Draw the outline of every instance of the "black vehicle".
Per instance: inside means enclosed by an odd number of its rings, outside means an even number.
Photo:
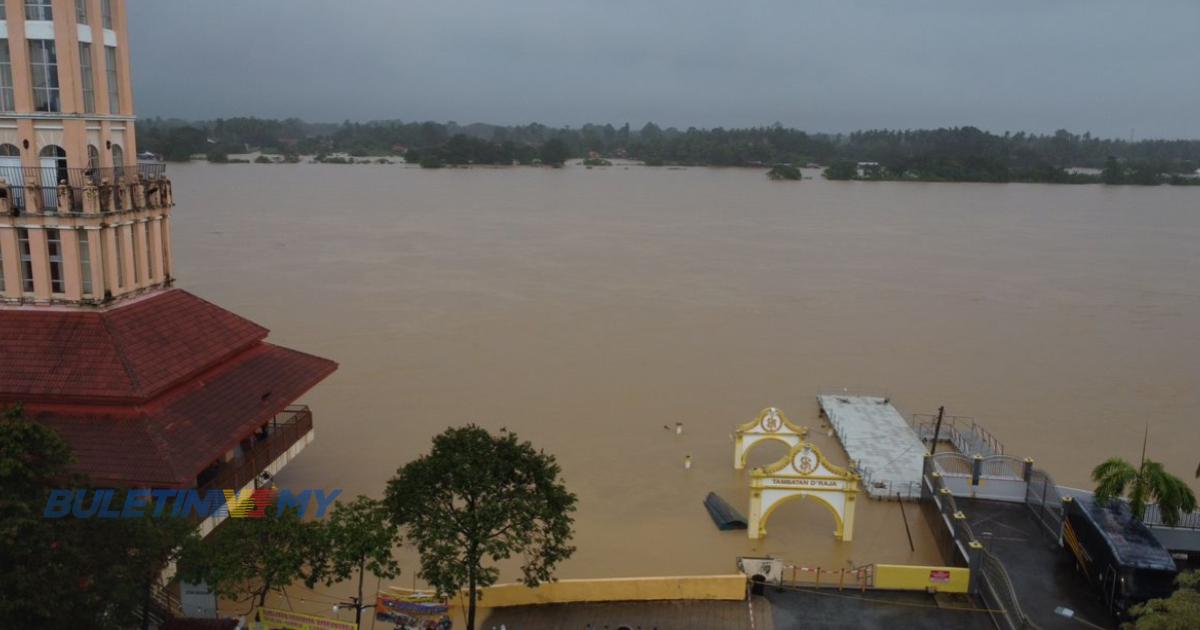
[[[1166,597],[1171,594],[1178,571],[1172,557],[1141,521],[1134,517],[1126,503],[1118,498],[1101,505],[1090,496],[1067,499],[1064,503],[1063,543],[1075,558],[1079,568],[1093,586],[1099,589],[1110,610],[1119,615],[1125,614],[1129,607],[1149,599]]]

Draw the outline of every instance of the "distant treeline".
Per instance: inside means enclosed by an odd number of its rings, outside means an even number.
[[[831,167],[826,176],[836,179],[909,179],[939,181],[1027,181],[1064,183],[1098,181],[1129,183],[1190,183],[1187,177],[1200,168],[1200,140],[1151,140],[1129,141],[1061,131],[1048,135],[1017,133],[996,134],[969,127],[901,131],[875,130],[841,134],[812,134],[779,125],[738,129],[662,128],[652,123],[633,130],[630,126],[594,125],[555,128],[539,124],[509,126],[424,122],[378,121],[363,123],[310,123],[295,119],[232,118],[193,122],[170,119],[143,119],[138,128],[141,147],[177,162],[202,153],[219,162],[223,155],[257,150],[288,155],[326,155],[342,151],[352,156],[401,155],[427,166],[478,164],[557,163],[572,157],[598,156],[635,159],[650,165],[733,166],[805,165],[814,163]],[[1108,169],[1106,176],[1072,173],[1071,168]]]

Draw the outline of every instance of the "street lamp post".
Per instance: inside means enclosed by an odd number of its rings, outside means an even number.
[[[374,608],[376,604],[362,604],[359,598],[355,596],[349,596],[350,602],[343,602],[333,605],[332,609],[336,616],[341,609],[353,609],[355,613],[355,619],[356,625],[361,625],[361,612],[366,609]]]

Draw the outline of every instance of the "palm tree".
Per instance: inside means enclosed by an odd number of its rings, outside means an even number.
[[[1163,522],[1172,527],[1179,522],[1181,513],[1189,513],[1196,509],[1197,503],[1193,493],[1183,480],[1165,471],[1162,464],[1143,458],[1141,465],[1136,467],[1120,457],[1112,457],[1099,465],[1092,471],[1092,479],[1098,484],[1094,494],[1097,501],[1103,503],[1111,499],[1127,495],[1131,510],[1138,519],[1143,519],[1147,503],[1157,503]]]

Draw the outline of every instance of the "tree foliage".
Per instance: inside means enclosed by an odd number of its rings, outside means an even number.
[[[542,145],[540,152],[541,159],[544,164],[552,166],[562,166],[572,155],[570,150],[562,139],[558,138],[552,138]]]
[[[400,540],[399,527],[392,522],[388,509],[382,502],[360,495],[349,503],[338,502],[323,523],[319,551],[313,565],[314,576],[329,585],[357,576],[357,596],[356,623],[360,623],[363,598],[363,580],[366,572],[386,580],[400,575],[400,566],[392,555]]]
[[[1113,457],[1098,465],[1092,472],[1092,478],[1097,484],[1095,495],[1097,501],[1103,502],[1116,498],[1127,496],[1132,513],[1139,519],[1143,518],[1147,503],[1157,503],[1163,520],[1168,526],[1177,524],[1182,513],[1187,513],[1196,509],[1196,498],[1185,482],[1166,471],[1162,464],[1146,459],[1136,467],[1122,458]]]
[[[1125,169],[1116,158],[1112,156],[1107,156],[1101,175],[1101,179],[1105,184],[1114,185],[1125,183]]]
[[[317,579],[310,566],[310,560],[320,557],[322,545],[320,522],[303,522],[295,509],[283,509],[271,504],[262,518],[228,518],[204,540],[193,543],[185,552],[179,568],[181,576],[189,582],[204,581],[218,596],[241,602],[252,602],[259,606],[264,605],[267,595],[302,580],[311,586]]]
[[[1200,571],[1183,572],[1176,578],[1177,590],[1166,598],[1150,600],[1132,607],[1130,612],[1135,621],[1125,626],[1140,630],[1191,630],[1200,627]]]
[[[789,164],[775,164],[767,173],[768,178],[775,181],[784,180],[790,180],[797,181],[802,179],[801,171],[796,167]]]
[[[254,149],[282,153],[318,154],[339,151],[357,155],[391,155],[413,151],[445,164],[530,164],[537,158],[553,165],[565,146],[564,160],[594,151],[603,156],[637,159],[648,165],[764,166],[779,163],[877,162],[880,166],[876,179],[955,181],[1081,183],[1101,181],[1100,176],[1066,170],[1070,167],[1103,168],[1110,156],[1122,164],[1122,183],[1151,184],[1200,184],[1192,175],[1200,165],[1200,140],[1109,140],[1060,130],[1052,134],[990,133],[971,126],[915,130],[867,130],[846,134],[809,133],[779,125],[734,129],[662,128],[650,122],[639,129],[609,124],[554,128],[536,123],[512,126],[424,122],[378,121],[367,123],[308,123],[294,119],[231,118],[197,122],[155,119],[139,122],[139,145],[171,157],[210,152],[215,156]],[[841,167],[829,179],[848,179],[855,176]],[[553,150],[550,156],[543,154],[549,145]]]
[[[474,628],[477,588],[495,583],[500,573],[494,563],[520,554],[523,582],[531,586],[550,579],[556,566],[575,551],[570,544],[576,500],[560,480],[560,468],[554,457],[541,451],[504,429],[496,436],[475,425],[449,429],[434,438],[431,452],[401,467],[388,485],[386,502],[396,523],[404,527],[407,538],[417,547],[421,557],[420,576],[445,595],[468,589],[468,629]]]
[[[5,568],[0,584],[0,628],[23,628],[82,627],[98,629],[140,627],[152,603],[150,596],[162,569],[179,556],[180,550],[195,538],[194,526],[184,519],[166,518],[44,518],[43,513],[51,489],[58,488],[87,489],[87,480],[70,472],[71,454],[69,446],[53,430],[25,418],[20,408],[6,410],[0,420],[0,503],[0,566]],[[124,505],[124,493],[116,492],[111,505]]]

